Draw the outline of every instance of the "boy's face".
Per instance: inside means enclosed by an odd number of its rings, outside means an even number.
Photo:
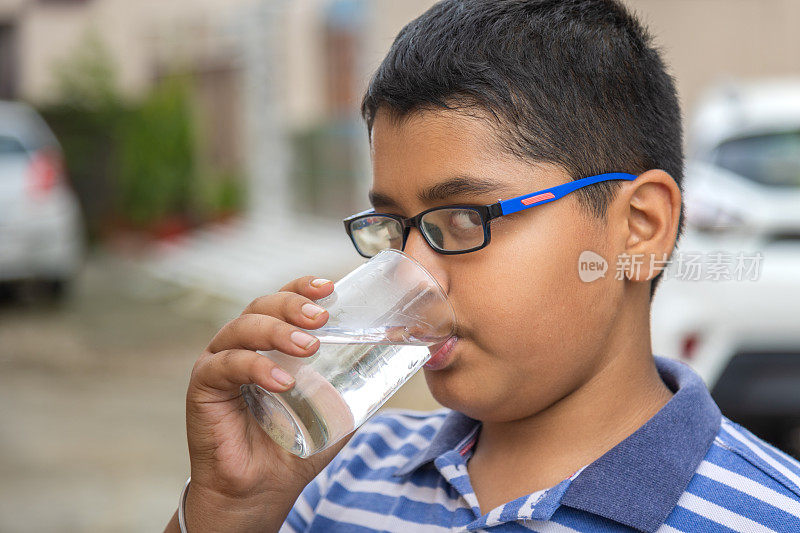
[[[595,373],[603,362],[601,355],[622,298],[623,282],[614,280],[612,261],[605,277],[589,283],[582,282],[578,274],[578,258],[583,250],[592,250],[610,261],[625,245],[621,221],[595,219],[579,206],[576,194],[491,221],[491,243],[481,250],[459,255],[440,255],[429,247],[417,229],[411,229],[404,251],[422,263],[446,289],[457,316],[459,339],[445,369],[424,371],[429,388],[437,402],[480,420],[509,421],[533,415],[577,389]],[[568,182],[571,178],[555,165],[525,162],[500,150],[495,133],[486,121],[449,111],[424,111],[410,115],[398,124],[381,108],[374,121],[372,135],[373,192],[393,199],[396,205],[375,204],[376,211],[411,216],[436,205],[461,204],[487,204]],[[425,204],[416,195],[432,186],[457,177],[490,180],[498,185],[495,192],[460,194]]]

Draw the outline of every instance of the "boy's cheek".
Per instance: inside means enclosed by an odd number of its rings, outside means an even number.
[[[475,279],[486,279],[485,284],[472,284],[472,291],[457,291],[461,309],[468,310],[472,336],[462,346],[458,371],[445,376],[432,376],[428,383],[435,398],[445,405],[487,417],[494,408],[496,416],[519,415],[518,410],[543,408],[569,392],[590,372],[608,327],[615,295],[606,280],[590,283],[582,282],[578,274],[578,249],[585,244],[578,238],[570,242],[551,247],[547,254],[531,246],[526,253],[507,254],[502,268],[477,269],[475,264],[471,272]]]
[[[585,216],[575,205],[554,206],[542,211],[541,215],[507,225],[486,249],[475,253],[474,257],[452,272],[451,287],[461,311],[470,315],[465,319],[476,337],[475,342],[489,352],[500,349],[501,353],[539,351],[543,345],[553,349],[566,339],[591,335],[593,330],[600,329],[609,306],[615,300],[614,293],[620,288],[614,285],[614,264],[609,258],[613,250],[612,241],[603,224]],[[592,281],[584,281],[580,275],[581,255],[586,250],[597,254],[597,269],[602,266],[599,262],[606,261],[604,275]]]

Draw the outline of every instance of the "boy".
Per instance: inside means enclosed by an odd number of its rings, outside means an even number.
[[[311,277],[297,279],[277,294],[259,298],[215,337],[195,366],[187,395],[187,424],[193,476],[184,506],[189,531],[420,531],[800,531],[800,464],[721,415],[700,378],[686,364],[651,354],[648,309],[659,276],[654,269],[625,267],[621,279],[609,274],[587,283],[578,276],[579,257],[587,249],[612,262],[618,257],[668,258],[680,233],[682,161],[680,113],[673,83],[644,29],[617,0],[443,0],[403,29],[370,84],[361,107],[370,133],[374,183],[369,197],[375,210],[348,219],[348,230],[360,254],[370,256],[369,241],[383,235],[383,246],[401,248],[425,265],[446,289],[458,317],[457,341],[441,347],[423,371],[432,394],[445,408],[429,413],[400,410],[384,411],[329,450],[302,461],[279,449],[251,420],[238,393],[238,384],[254,382],[270,390],[287,390],[269,377],[275,366],[253,350],[275,348],[300,357],[314,353],[318,344],[292,327],[319,328],[328,317],[310,302],[331,293],[331,283]],[[412,227],[407,219],[433,207],[470,206],[434,211]],[[568,194],[558,185],[586,185]]]

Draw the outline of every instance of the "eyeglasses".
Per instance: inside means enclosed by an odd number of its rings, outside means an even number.
[[[489,244],[491,236],[489,222],[494,219],[558,199],[580,188],[603,181],[616,180],[634,180],[637,176],[632,174],[615,172],[596,175],[576,180],[557,186],[487,205],[453,205],[434,207],[408,218],[393,214],[377,213],[371,209],[352,215],[343,220],[346,231],[360,255],[369,259],[384,249],[393,248],[403,250],[412,227],[418,228],[428,245],[437,252],[444,254],[462,254],[482,249]]]

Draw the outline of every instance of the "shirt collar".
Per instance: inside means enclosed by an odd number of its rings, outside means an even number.
[[[585,468],[568,486],[561,499],[561,504],[602,516],[642,531],[653,532],[664,522],[688,484],[717,434],[721,419],[721,413],[700,376],[684,363],[667,357],[654,356],[657,369],[663,381],[675,394],[655,415],[628,437]],[[481,422],[456,411],[451,410],[427,447],[418,452],[392,475],[405,476],[450,450],[455,450]]]

